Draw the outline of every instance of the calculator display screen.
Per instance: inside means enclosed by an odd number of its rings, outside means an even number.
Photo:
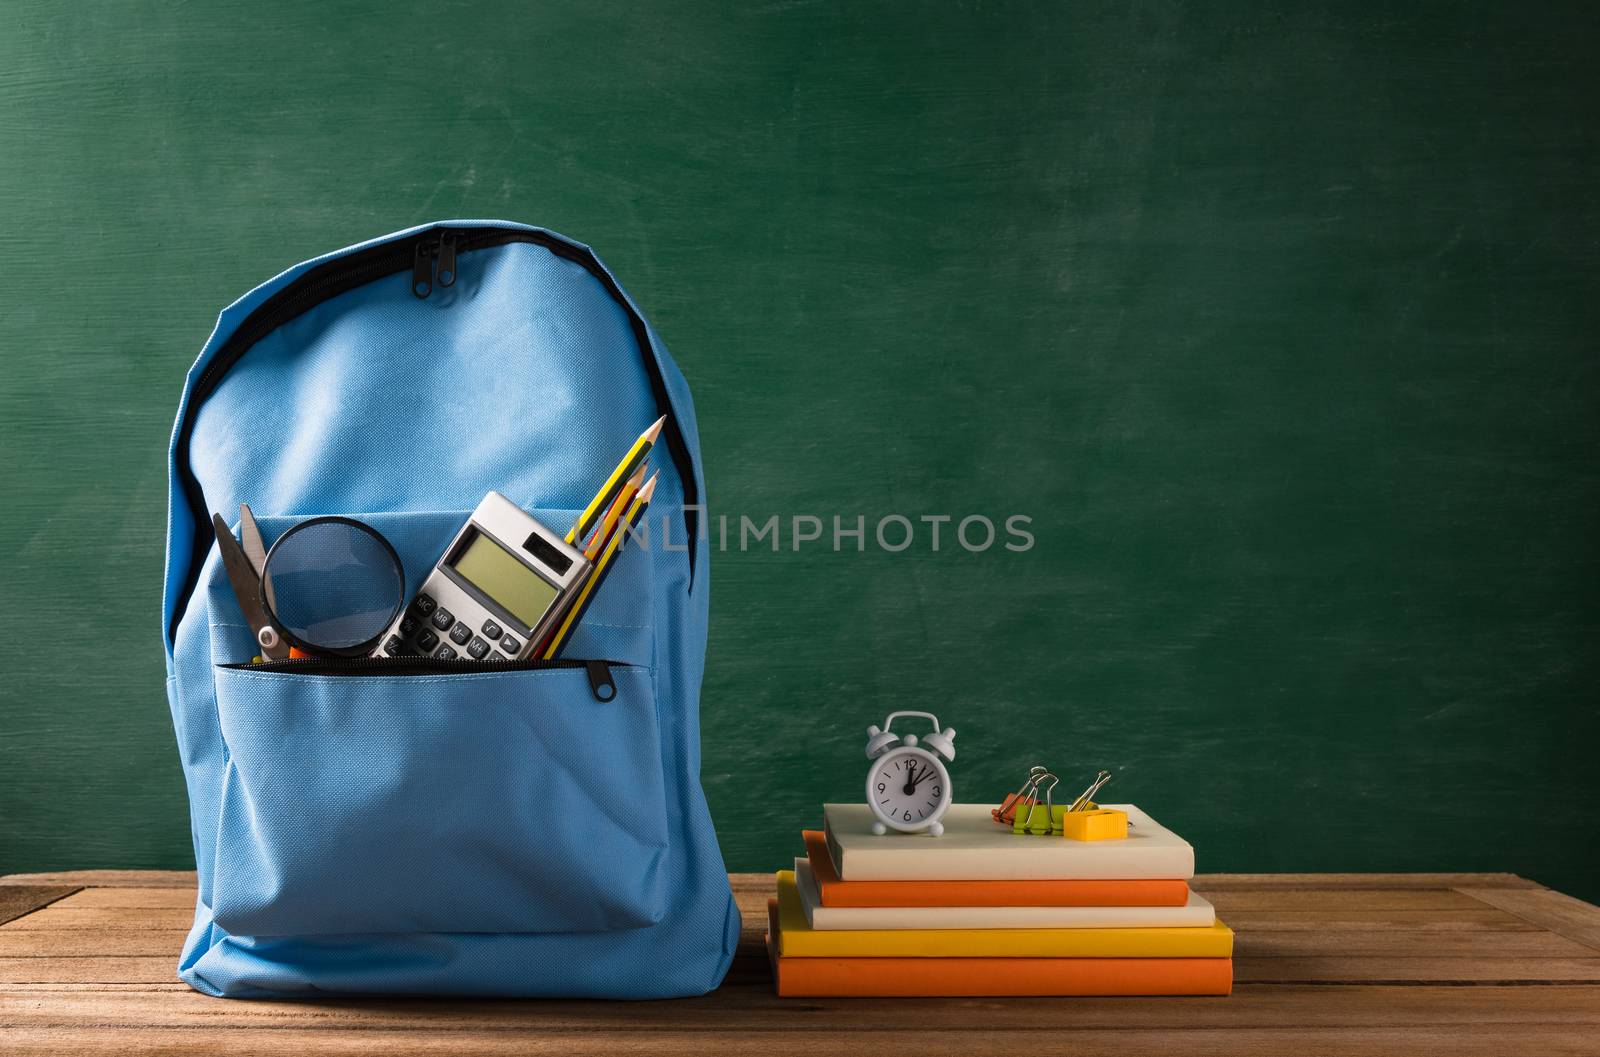
[[[457,573],[487,595],[527,627],[534,628],[557,595],[557,589],[502,547],[483,533],[477,532],[474,537],[459,553],[453,564]]]

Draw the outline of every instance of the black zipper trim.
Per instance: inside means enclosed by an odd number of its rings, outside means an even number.
[[[272,672],[314,676],[342,676],[346,675],[385,676],[448,675],[571,669],[586,669],[591,690],[597,701],[608,702],[616,697],[616,687],[610,670],[614,667],[637,667],[617,661],[565,659],[545,660],[474,660],[466,658],[446,659],[420,656],[408,657],[307,658],[218,665],[225,669],[250,672]]]
[[[413,270],[419,258],[436,256],[444,233],[452,235],[452,251],[460,253],[514,243],[541,245],[558,257],[576,262],[594,277],[625,312],[642,355],[658,412],[670,415],[663,435],[683,485],[690,583],[694,583],[698,488],[691,457],[642,318],[630,305],[616,282],[591,254],[545,233],[506,229],[434,227],[407,239],[386,243],[333,260],[315,268],[268,299],[241,322],[194,383],[175,434],[174,467],[195,523],[194,541],[184,586],[175,602],[168,634],[173,641],[184,610],[198,583],[201,568],[214,540],[203,492],[190,464],[190,442],[198,411],[224,378],[250,348],[277,328],[334,297],[393,274]]]

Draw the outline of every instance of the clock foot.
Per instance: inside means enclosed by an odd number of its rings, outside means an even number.
[[[943,836],[944,828],[941,822],[935,821],[928,826],[928,831],[932,836],[936,837]]]
[[[874,822],[871,827],[872,834],[880,836],[885,835],[887,831],[886,825],[881,822]]]

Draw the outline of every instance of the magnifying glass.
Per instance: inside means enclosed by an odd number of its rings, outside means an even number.
[[[336,516],[321,516],[298,523],[280,536],[264,557],[261,573],[261,602],[273,625],[289,644],[307,653],[337,656],[363,656],[370,652],[405,604],[405,579],[401,560],[391,544],[375,530],[357,520]]]

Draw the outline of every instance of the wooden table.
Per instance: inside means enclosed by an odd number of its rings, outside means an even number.
[[[848,1000],[779,1000],[773,994],[760,938],[771,875],[742,874],[732,877],[746,923],[741,951],[723,988],[701,999],[639,1003],[513,1000],[406,1000],[228,1001],[201,996],[176,980],[173,967],[192,912],[192,873],[84,872],[0,877],[0,1055],[183,1052],[284,1054],[449,1053],[850,1054],[1228,1053],[1233,1054],[1600,1054],[1600,908],[1507,874],[1361,875],[1209,875],[1194,882],[1237,933],[1235,994],[1227,998]]]

